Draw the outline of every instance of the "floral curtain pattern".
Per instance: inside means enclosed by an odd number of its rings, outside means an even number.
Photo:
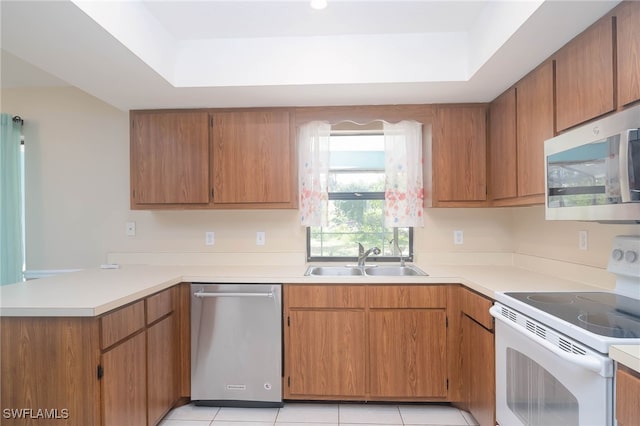
[[[306,226],[326,226],[328,222],[328,188],[329,166],[329,142],[331,130],[331,126],[328,122],[314,121],[300,127],[298,135],[298,146],[299,164],[298,168],[299,178],[299,190],[300,204],[299,209],[301,225]]]
[[[407,227],[424,226],[423,203],[424,196],[422,144],[422,124],[415,121],[403,121],[395,124],[384,122],[385,153],[385,201],[384,205],[385,227]]]

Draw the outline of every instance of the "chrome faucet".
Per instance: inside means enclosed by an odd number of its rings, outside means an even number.
[[[379,255],[381,252],[379,248],[378,247],[374,247],[369,249],[365,251],[364,248],[361,243],[358,243],[359,250],[358,255],[358,267],[364,267],[365,265],[366,259],[370,254]]]
[[[394,244],[395,249],[399,254],[400,262],[400,266],[403,267],[405,266],[405,260],[403,256],[402,251],[399,246],[397,240],[393,239],[392,238],[389,242],[390,244]]]

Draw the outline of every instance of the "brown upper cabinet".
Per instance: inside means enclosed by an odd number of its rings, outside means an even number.
[[[640,100],[640,2],[636,1],[625,1],[618,6],[614,11],[616,17],[617,27],[617,66],[618,88],[618,107],[624,106]]]
[[[553,61],[548,61],[525,77],[515,85],[493,101],[489,108],[489,142],[491,197],[495,205],[505,206],[510,205],[538,204],[544,202],[544,141],[554,136],[553,81]]]
[[[180,204],[207,204],[209,200],[209,151],[208,112],[147,112],[141,113],[131,112],[131,200],[132,208],[147,208],[151,205]]]
[[[529,74],[516,85],[517,95],[516,109],[517,119],[517,175],[518,197],[527,204],[544,203],[545,182],[544,173],[544,141],[554,136],[554,90],[553,86],[554,72],[554,65],[552,61],[548,61]]]
[[[288,111],[272,110],[262,111],[238,111],[213,113],[212,148],[211,152],[213,199],[214,204],[229,204],[233,205],[254,204],[269,204],[282,207],[295,207],[296,196],[294,176],[295,176],[294,150],[290,138],[290,115]]]
[[[557,130],[560,132],[612,111],[616,109],[614,91],[614,20],[611,16],[607,15],[580,34],[558,51],[554,57],[556,64],[556,84]]]
[[[297,195],[295,159],[289,111],[276,109],[239,111],[235,110],[131,111],[131,209],[249,208],[296,208]]]
[[[473,206],[485,206],[487,197],[486,160],[487,104],[470,104],[468,105],[438,105],[435,110],[435,118],[433,126],[432,154],[433,162],[433,204],[438,207]]]
[[[516,88],[512,87],[493,101],[489,107],[489,144],[491,196],[493,200],[515,198],[517,194],[517,176],[516,105]]]

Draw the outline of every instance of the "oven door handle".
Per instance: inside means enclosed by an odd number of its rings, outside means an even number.
[[[559,357],[571,363],[592,371],[604,377],[613,377],[613,363],[609,358],[603,357],[598,357],[591,355],[580,355],[566,352],[542,338],[530,332],[520,325],[503,317],[499,306],[493,305],[489,310],[490,314],[496,319],[508,326],[512,328],[517,332],[525,336],[539,344]]]

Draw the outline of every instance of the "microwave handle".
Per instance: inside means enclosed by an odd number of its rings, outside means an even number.
[[[625,203],[631,202],[630,182],[629,181],[630,177],[629,172],[629,138],[630,130],[626,130],[620,134],[619,155],[619,170],[620,172],[619,177],[620,181],[621,201]]]

